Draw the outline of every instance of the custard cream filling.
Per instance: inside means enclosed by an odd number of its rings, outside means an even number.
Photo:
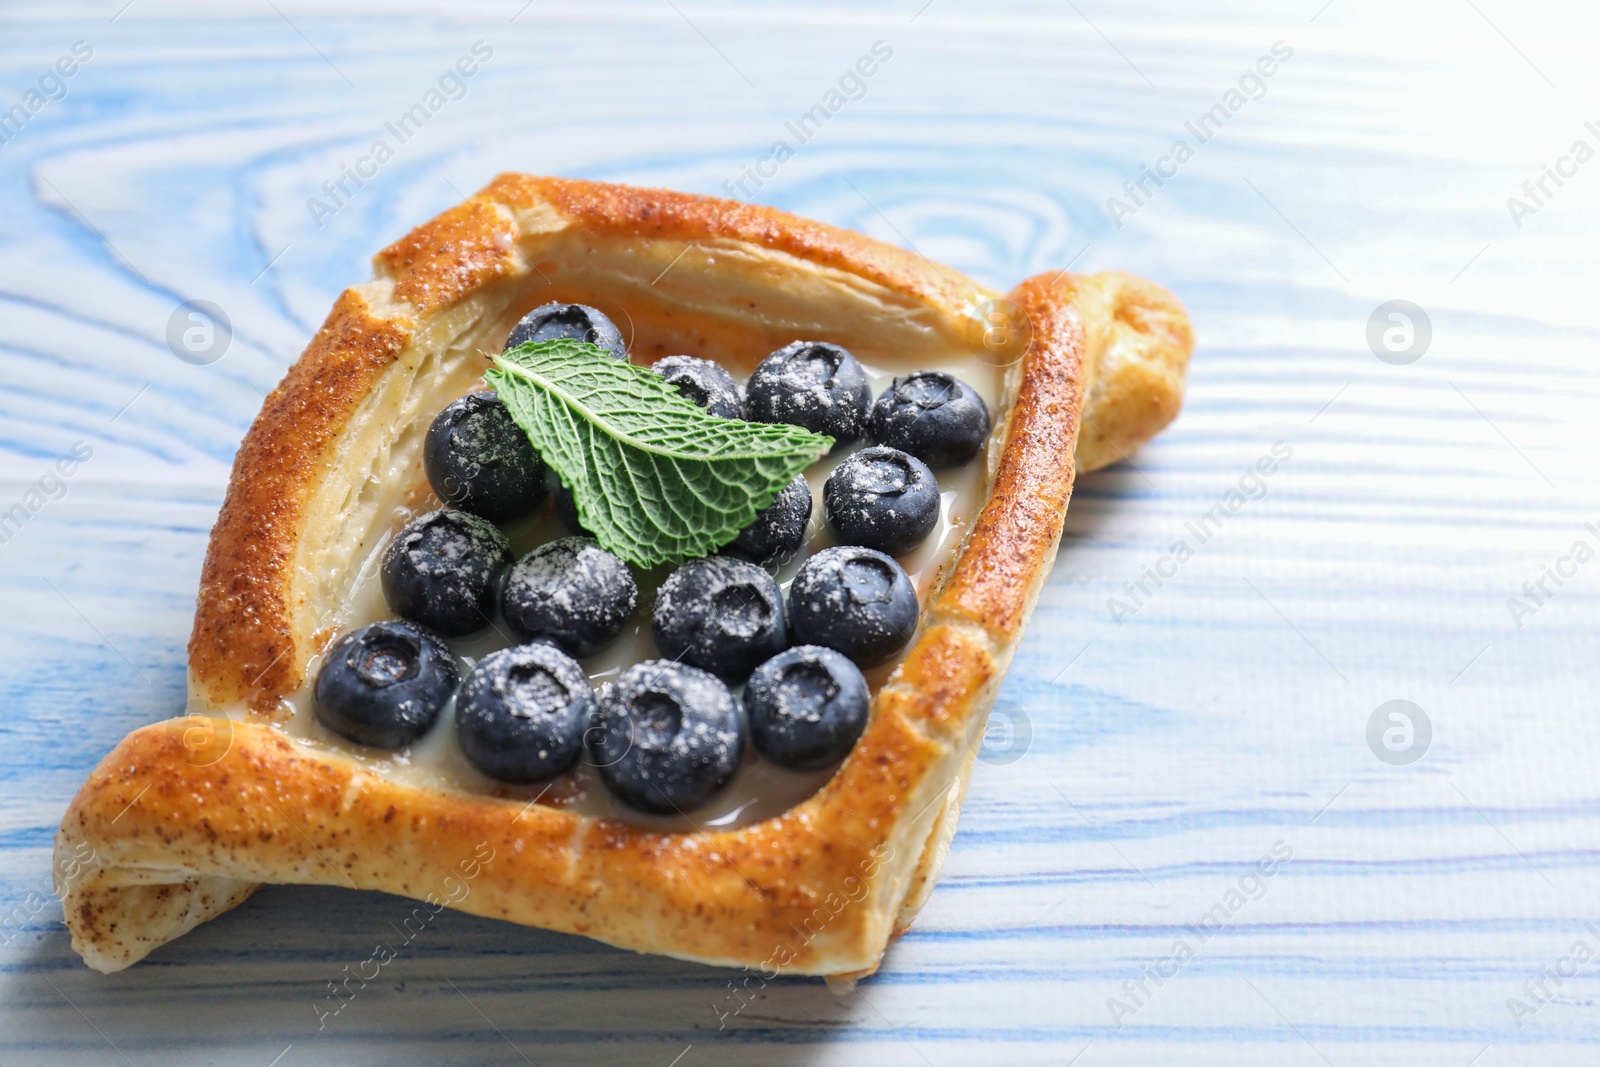
[[[407,785],[521,799],[670,831],[737,828],[779,815],[809,797],[833,775],[836,767],[814,772],[791,772],[757,756],[749,748],[735,777],[703,806],[683,816],[654,816],[629,808],[613,797],[583,758],[573,770],[542,786],[512,786],[484,776],[467,762],[454,737],[454,702],[447,703],[434,726],[415,744],[396,750],[371,749],[345,740],[316,721],[310,694],[321,663],[320,653],[309,660],[305,683],[282,700],[276,724],[299,745],[342,754],[369,772]],[[418,447],[394,449],[389,469],[370,472],[376,493],[379,535],[363,543],[355,569],[329,578],[343,585],[341,604],[319,636],[330,639],[366,624],[395,617],[385,601],[379,578],[381,560],[394,534],[415,517],[440,506],[427,484]],[[982,451],[963,466],[936,472],[942,496],[938,523],[923,545],[898,559],[916,586],[920,606],[937,588],[987,495],[989,451],[998,445],[995,433]],[[895,377],[921,370],[943,370],[972,386],[985,401],[997,428],[1003,421],[1004,370],[974,359],[969,352],[950,350],[921,357],[864,363],[876,399]],[[655,590],[672,570],[669,566],[637,574],[640,588],[639,604],[616,640],[580,663],[597,690],[636,662],[659,657],[649,627]],[[813,510],[804,548],[775,574],[784,595],[804,558],[836,542],[822,517],[821,490],[828,475],[843,458],[868,443],[863,440],[813,464],[806,472],[813,496]],[[570,535],[548,499],[527,519],[503,526],[517,559],[540,543]],[[458,658],[463,680],[480,658],[517,642],[498,619],[480,632],[447,642]],[[899,656],[865,672],[874,694],[898,665]],[[242,720],[249,714],[243,706],[225,710],[233,718]],[[418,437],[434,412],[418,413]]]

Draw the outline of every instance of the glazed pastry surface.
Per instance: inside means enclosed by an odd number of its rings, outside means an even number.
[[[131,733],[95,770],[70,807],[57,838],[58,856],[92,856],[60,890],[74,946],[92,968],[113,972],[241,901],[260,883],[317,883],[379,889],[640,950],[718,964],[841,977],[869,974],[927,897],[948,844],[994,693],[1053,560],[1075,474],[1128,455],[1177,414],[1192,337],[1185,312],[1163,288],[1124,274],[1040,274],[1001,298],[947,268],[865,237],[756,206],[669,192],[509,174],[378,253],[374,280],[344,292],[309,347],[268,399],[241,447],[204,566],[190,651],[190,714],[212,717],[154,724]],[[394,487],[410,477],[429,418],[471,387],[514,322],[531,307],[554,300],[587,303],[613,315],[639,363],[684,351],[743,368],[796,337],[841,343],[869,365],[899,365],[925,352],[1004,368],[976,513],[952,559],[925,591],[919,634],[875,696],[868,729],[831,780],[783,814],[737,828],[674,832],[540,803],[403,780],[345,752],[292,739],[274,722],[348,612],[360,569],[392,519]],[[995,324],[1032,335],[1025,354],[985,342]]]

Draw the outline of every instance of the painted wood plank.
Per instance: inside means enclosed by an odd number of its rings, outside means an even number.
[[[0,148],[0,509],[39,503],[0,543],[0,1020],[4,1063],[860,1063],[1577,1064],[1600,1042],[1593,963],[1552,980],[1600,917],[1600,729],[1594,717],[1596,565],[1561,563],[1600,520],[1593,246],[1600,213],[1590,164],[1526,193],[1581,140],[1600,149],[1587,13],[1537,5],[1161,4],[571,4],[200,5],[15,3],[0,18],[0,110],[11,107],[79,40],[93,53]],[[915,248],[997,286],[1061,265],[1148,273],[1186,300],[1199,336],[1186,411],[1167,434],[1122,465],[1080,480],[1058,563],[1001,696],[1023,746],[998,733],[975,778],[941,886],[878,976],[843,998],[808,980],[781,980],[737,999],[725,973],[445,912],[320,1030],[325,990],[410,911],[401,898],[318,888],[274,887],[118,977],[92,975],[72,955],[49,892],[49,840],[86,771],[128,730],[179,709],[196,574],[239,436],[342,287],[364,277],[373,250],[507,168],[749,196]],[[894,53],[770,178],[745,177],[877,40]],[[173,309],[194,298],[223,306],[234,334],[216,363],[180,362],[166,341]],[[1426,308],[1432,341],[1416,363],[1380,362],[1366,340],[1373,310],[1398,298]],[[1378,760],[1366,735],[1375,708],[1413,700],[1433,725],[1427,754],[1406,767]],[[494,54],[403,144],[386,127],[480,40]],[[307,207],[383,137],[395,156],[327,213]],[[1125,192],[1182,137],[1193,151],[1165,184]],[[1187,127],[1234,90],[1242,101],[1203,143]],[[51,466],[81,442],[93,455],[59,480]],[[1278,42],[1293,54],[1240,84]],[[1249,473],[1281,441],[1274,474]]]

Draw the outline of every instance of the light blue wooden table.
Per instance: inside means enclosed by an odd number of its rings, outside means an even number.
[[[990,1064],[1580,1064],[1600,1062],[1600,724],[1595,720],[1600,536],[1594,242],[1600,227],[1600,94],[1584,12],[1484,0],[1419,7],[1319,0],[1193,14],[1191,5],[922,3],[393,3],[383,15],[277,0],[216,6],[36,1],[0,20],[0,513],[0,1060],[7,1064]],[[1002,694],[1013,730],[993,732],[938,891],[877,977],[840,999],[812,980],[779,981],[719,1030],[727,974],[447,912],[323,1031],[311,1005],[407,908],[398,898],[328,889],[272,888],[115,978],[89,973],[71,953],[48,882],[51,833],[84,774],[126,731],[179,710],[196,574],[237,442],[269,389],[373,251],[507,168],[743,195],[908,245],[999,287],[1046,268],[1128,268],[1169,284],[1192,310],[1198,339],[1184,415],[1132,461],[1080,480],[1060,558]],[[178,360],[167,340],[175,309],[193,299],[223,308],[232,333],[215,362]],[[840,80],[878,42],[891,53],[868,79]],[[803,145],[785,125],[839,100]],[[386,126],[421,103],[428,120],[402,140]],[[477,47],[476,73],[441,85],[441,75]]]

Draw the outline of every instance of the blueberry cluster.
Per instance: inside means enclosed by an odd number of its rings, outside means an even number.
[[[382,558],[381,586],[397,620],[364,625],[329,647],[313,688],[314,715],[330,730],[363,745],[397,749],[418,741],[453,702],[456,739],[467,762],[492,779],[513,784],[548,782],[585,758],[620,801],[646,813],[688,813],[730,781],[750,748],[775,764],[798,771],[825,769],[846,757],[866,726],[871,696],[862,669],[886,662],[907,644],[918,623],[918,600],[910,578],[895,558],[920,546],[938,524],[941,499],[935,471],[972,460],[990,434],[989,412],[973,388],[940,371],[900,376],[874,403],[865,371],[849,350],[823,341],[795,341],[762,360],[744,389],[717,363],[685,355],[661,359],[653,369],[682,396],[720,418],[792,423],[834,437],[837,450],[854,448],[825,480],[822,514],[839,544],[803,560],[785,596],[769,569],[794,559],[804,547],[813,510],[811,485],[799,475],[716,556],[686,562],[660,582],[651,610],[651,631],[661,658],[636,664],[596,693],[579,662],[615,640],[639,606],[639,588],[631,569],[587,534],[571,493],[548,470],[494,392],[477,392],[456,400],[437,414],[424,440],[424,468],[444,507],[416,519],[397,534]],[[563,337],[593,342],[623,360],[628,354],[614,322],[593,307],[557,303],[535,308],[516,325],[505,347]],[[517,557],[498,525],[530,516],[548,494],[571,533]],[[465,674],[444,640],[493,626],[496,615],[519,644],[487,655]]]
[[[823,491],[824,517],[839,541],[901,556],[919,547],[938,524],[941,497],[934,470],[958,466],[974,458],[991,432],[990,416],[982,397],[969,385],[944,372],[930,370],[899,377],[873,402],[865,370],[850,352],[834,343],[798,340],[772,353],[754,370],[746,387],[746,416],[754,421],[791,423],[834,438],[836,452],[867,436],[874,446],[848,456],[829,477]],[[767,554],[762,515],[726,550],[763,563],[782,558],[780,553]],[[801,538],[810,509],[808,502],[799,524]],[[788,505],[784,515],[797,514],[799,509]]]

